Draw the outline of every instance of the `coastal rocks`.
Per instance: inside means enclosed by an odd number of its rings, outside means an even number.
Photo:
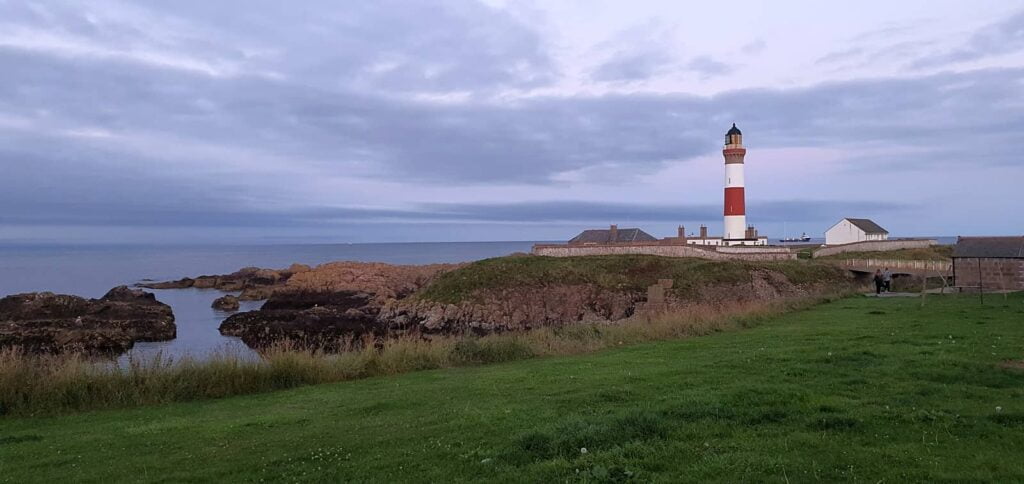
[[[323,264],[311,270],[294,274],[287,282],[287,289],[309,291],[358,291],[373,294],[378,301],[404,298],[427,285],[443,273],[459,268],[463,264],[395,265],[380,263],[371,263],[344,261]]]
[[[254,348],[263,348],[284,340],[298,346],[336,350],[351,341],[357,341],[368,335],[381,336],[386,328],[377,322],[379,307],[374,301],[374,296],[365,292],[349,291],[289,291],[273,295],[260,310],[240,313],[227,317],[218,330],[222,335],[240,337],[244,343]]]
[[[615,292],[591,285],[558,285],[543,287],[515,287],[498,290],[482,291],[471,301],[449,304],[418,300],[391,301],[383,306],[379,315],[381,321],[395,327],[417,327],[422,334],[449,334],[470,332],[480,334],[495,332],[525,330],[535,328],[580,323],[605,323],[625,319],[632,316],[637,306],[643,299],[641,294],[630,292]]]
[[[214,300],[211,308],[222,311],[237,311],[240,307],[239,298],[231,295],[226,295]]]
[[[237,298],[244,301],[265,300],[280,291],[359,291],[371,294],[380,302],[389,299],[402,299],[428,284],[440,274],[458,268],[461,264],[397,265],[345,261],[324,264],[314,268],[301,264],[293,264],[287,269],[265,269],[250,267],[225,275],[202,276],[164,282],[143,282],[138,286],[154,289],[177,289],[186,288],[215,289],[223,291],[241,291]]]
[[[184,288],[215,289],[225,291],[243,291],[247,289],[258,288],[283,287],[286,281],[295,273],[309,270],[308,266],[294,264],[288,269],[279,270],[248,267],[227,275],[199,276],[195,278],[184,278],[176,281],[158,282],[146,282],[137,284],[141,287],[153,289],[180,289]]]
[[[830,271],[789,271],[802,283],[794,284],[784,271],[729,262],[710,263],[716,266],[647,258],[624,266],[615,261],[589,260],[559,262],[566,267],[556,267],[546,260],[524,256],[460,265],[399,266],[377,263],[335,262],[307,270],[295,270],[284,285],[248,288],[240,295],[270,289],[262,309],[232,315],[219,327],[222,334],[241,337],[246,344],[259,348],[284,340],[321,348],[341,347],[341,342],[407,335],[483,334],[587,323],[612,324],[632,318],[647,320],[677,311],[701,307],[713,308],[799,296],[844,284]],[[698,276],[685,271],[704,271]]]
[[[55,353],[73,351],[116,354],[128,350],[138,341],[161,341],[173,339],[177,333],[173,315],[170,307],[156,300],[154,294],[123,286],[112,289],[100,299],[87,299],[76,296],[55,294],[48,292],[19,294],[0,298],[0,347],[19,347],[31,352]]]
[[[552,284],[503,288],[476,291],[471,298],[454,304],[412,298],[388,301],[382,306],[378,319],[385,325],[416,330],[422,334],[456,334],[469,332],[480,334],[584,323],[609,324],[635,317],[646,319],[697,305],[715,307],[804,296],[816,290],[812,287],[802,287],[794,284],[781,273],[765,270],[751,270],[749,283],[718,283],[675,290],[672,279],[660,279],[644,291],[614,290],[590,284],[576,285]]]

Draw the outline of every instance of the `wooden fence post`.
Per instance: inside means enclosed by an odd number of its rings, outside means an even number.
[[[981,259],[979,256],[978,261],[978,269],[979,297],[982,305],[983,303],[984,305],[983,288]]]

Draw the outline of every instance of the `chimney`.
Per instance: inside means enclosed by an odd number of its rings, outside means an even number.
[[[610,243],[614,243],[618,242],[618,230],[617,225],[613,224],[611,226],[610,224],[609,237],[609,241]]]
[[[703,239],[707,239],[708,236],[707,231],[707,226],[702,224],[700,227],[700,238]]]
[[[745,232],[745,239],[754,239],[755,237],[755,230],[753,226],[748,226]]]
[[[685,229],[683,225],[679,225],[677,229],[677,238],[683,240],[681,241],[685,241],[686,237],[685,233]]]

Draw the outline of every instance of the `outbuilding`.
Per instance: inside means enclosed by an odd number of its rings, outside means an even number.
[[[886,230],[870,219],[852,218],[844,218],[830,228],[825,232],[825,245],[837,245],[848,244],[858,242],[887,240],[889,234]]]
[[[959,237],[952,256],[955,285],[962,290],[974,291],[979,290],[1024,290],[1024,236],[1005,236],[1003,237]]]
[[[569,245],[592,245],[615,244],[649,242],[657,242],[657,239],[638,228],[626,228],[620,229],[615,225],[611,225],[609,229],[595,229],[585,230],[575,237],[568,241]]]

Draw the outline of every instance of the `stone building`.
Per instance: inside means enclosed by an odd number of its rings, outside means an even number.
[[[610,229],[593,229],[585,230],[578,235],[569,240],[568,245],[587,245],[610,244],[653,242],[657,242],[657,239],[638,228],[626,228],[620,229],[615,225],[610,225]]]
[[[887,240],[889,234],[886,230],[870,219],[850,218],[844,218],[830,228],[825,233],[825,245],[837,245],[869,241],[878,241]]]
[[[952,256],[955,285],[962,290],[973,291],[980,290],[1024,290],[1024,236],[1009,236],[1007,237],[959,237]]]

